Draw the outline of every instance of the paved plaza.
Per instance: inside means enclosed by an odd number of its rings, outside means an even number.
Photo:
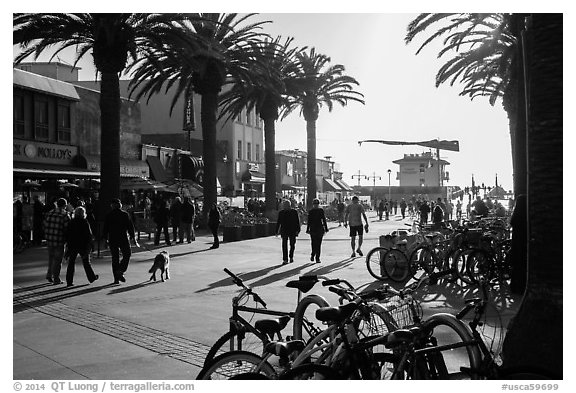
[[[297,242],[294,263],[282,266],[280,238],[275,236],[222,244],[219,249],[211,250],[211,236],[201,232],[191,244],[178,244],[167,248],[171,254],[171,279],[165,282],[150,282],[148,270],[156,253],[165,247],[154,247],[152,241],[141,239],[141,243],[151,250],[135,248],[126,277],[126,283],[114,286],[109,253],[103,252],[101,258],[93,258],[94,271],[101,276],[98,281],[89,285],[78,259],[74,287],[54,286],[45,281],[47,254],[46,248],[31,248],[13,257],[13,378],[19,380],[34,379],[57,380],[182,380],[195,378],[211,345],[227,330],[232,298],[239,290],[222,270],[227,268],[238,275],[258,292],[271,309],[294,310],[297,296],[296,290],[285,287],[286,282],[307,273],[346,279],[356,286],[377,284],[367,271],[364,257],[350,258],[351,251],[348,230],[331,221],[323,243],[321,264],[310,263],[310,241],[304,226]],[[424,313],[459,310],[463,305],[463,298],[470,295],[467,288],[438,286],[430,301],[423,300]],[[363,248],[364,255],[379,242],[379,236],[398,228],[406,228],[411,221],[392,216],[390,221],[378,221],[374,212],[369,212],[370,231],[365,237]],[[504,327],[517,308],[518,298],[502,294],[496,300],[503,306]],[[311,292],[325,296],[330,303],[336,302],[335,295],[318,285]]]

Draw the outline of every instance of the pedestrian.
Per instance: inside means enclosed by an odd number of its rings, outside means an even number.
[[[385,205],[383,200],[380,200],[378,207],[378,209],[377,213],[380,221],[382,220],[382,216],[385,208]]]
[[[457,200],[456,207],[456,216],[459,221],[462,217],[462,202],[459,200]]]
[[[320,264],[321,245],[324,234],[328,232],[327,223],[324,210],[320,206],[320,202],[316,197],[313,201],[312,206],[308,213],[307,229],[306,232],[310,235],[311,241],[311,249],[312,251],[310,260]]]
[[[444,200],[446,209],[445,212],[445,221],[449,221],[452,220],[453,215],[454,203],[453,205],[452,201],[449,201],[445,198]]]
[[[344,225],[344,217],[346,205],[343,203],[341,199],[338,200],[337,208],[338,214],[339,225],[340,227],[343,223]]]
[[[363,256],[361,249],[363,241],[363,229],[367,232],[369,227],[368,220],[363,207],[359,202],[359,198],[357,196],[353,196],[352,203],[347,206],[345,216],[345,227],[350,226],[350,232],[352,252],[351,256],[353,259],[356,255]],[[366,223],[364,227],[362,225],[362,216]],[[356,236],[358,236],[358,246],[356,249]]]
[[[394,200],[393,205],[394,211],[394,215],[397,215],[398,204],[397,200]]]
[[[176,243],[179,237],[179,232],[181,224],[181,220],[182,200],[178,195],[174,200],[170,207],[170,219],[173,232],[173,241]]]
[[[444,211],[442,208],[442,198],[438,197],[432,213],[432,222],[434,225],[434,229],[438,230],[439,229],[441,228],[442,223],[444,220]]]
[[[110,203],[112,210],[106,216],[104,221],[102,237],[107,240],[112,258],[112,268],[114,280],[114,284],[118,284],[126,281],[124,275],[127,270],[131,255],[130,241],[132,241],[136,247],[140,247],[135,237],[135,232],[133,224],[128,213],[122,209],[122,203],[118,198],[113,198]],[[122,259],[120,262],[120,251],[122,254]]]
[[[48,269],[46,279],[56,285],[61,283],[60,274],[62,262],[64,255],[64,251],[66,228],[71,218],[66,211],[67,201],[63,198],[59,198],[56,203],[56,207],[47,214],[44,220],[44,231],[47,244],[49,259]]]
[[[282,245],[283,265],[285,265],[289,262],[292,263],[295,248],[296,238],[301,230],[298,212],[292,207],[290,201],[283,201],[283,210],[280,210],[278,215],[276,229],[276,236],[281,235]],[[288,241],[290,246],[288,251]]]
[[[407,204],[404,198],[403,197],[400,203],[400,207],[402,218],[403,219],[405,219],[405,215],[407,206]]]
[[[219,209],[216,203],[213,203],[211,208],[208,214],[208,226],[212,232],[213,238],[213,244],[209,249],[214,249],[219,248],[218,230],[221,220],[221,214]]]
[[[154,239],[154,243],[156,246],[159,245],[161,232],[162,233],[163,231],[165,240],[167,246],[171,246],[170,235],[168,229],[168,223],[170,215],[170,212],[167,201],[161,199],[158,203],[158,206],[155,213],[154,220],[156,224],[156,229]]]
[[[191,243],[191,241],[195,240],[195,235],[193,226],[195,214],[195,207],[190,198],[186,196],[183,202],[181,212],[181,229],[179,235],[179,243],[183,243],[185,236],[188,243]]]
[[[66,237],[68,260],[68,265],[66,275],[67,287],[73,286],[73,281],[75,270],[75,264],[77,256],[80,255],[87,278],[90,284],[99,278],[94,272],[90,262],[90,254],[92,246],[93,234],[89,223],[87,219],[86,211],[84,207],[77,207],[74,212],[74,217],[68,224]]]
[[[431,209],[426,200],[422,200],[419,207],[420,217],[420,221],[422,225],[423,225],[427,224],[428,220],[428,216],[430,212]]]
[[[391,207],[389,202],[386,200],[384,205],[385,219],[385,220],[389,220],[389,215]]]
[[[472,218],[479,218],[488,216],[488,214],[489,210],[487,206],[480,196],[477,196],[475,201],[472,204],[473,209],[472,214]]]
[[[44,213],[45,208],[44,203],[42,203],[37,195],[34,196],[33,211],[33,244],[37,246],[41,244],[44,237],[43,231],[43,227]]]

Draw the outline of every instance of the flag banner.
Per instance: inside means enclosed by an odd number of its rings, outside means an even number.
[[[374,140],[365,140],[363,141],[358,141],[359,145],[365,142],[375,142],[390,145],[418,145],[432,148],[436,149],[456,151],[459,151],[459,142],[456,140],[449,141],[447,140],[435,140],[416,142],[396,141]]]

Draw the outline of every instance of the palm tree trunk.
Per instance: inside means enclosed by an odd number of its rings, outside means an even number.
[[[201,96],[201,120],[203,136],[203,152],[204,170],[203,187],[204,191],[203,216],[205,219],[212,204],[217,203],[217,185],[216,178],[217,174],[216,163],[216,127],[219,89],[213,92],[204,92]]]
[[[275,218],[276,204],[276,184],[275,151],[275,118],[268,118],[264,120],[265,144],[265,195],[266,217],[271,218]]]
[[[316,182],[316,120],[307,120],[307,194],[306,207],[307,209],[311,208],[313,199],[316,198],[317,187]]]
[[[99,218],[102,219],[109,209],[109,202],[112,198],[116,198],[120,197],[120,107],[121,105],[118,73],[112,72],[102,72],[101,91],[100,97],[101,125],[100,151],[101,159],[101,185],[99,199],[100,201]]]
[[[527,288],[518,313],[511,322],[504,342],[503,355],[505,367],[539,367],[562,378],[563,322],[562,306],[563,302],[562,212],[562,140],[563,126],[562,99],[563,95],[562,82],[562,14],[533,14],[532,26],[529,30],[529,101],[528,152],[528,275]]]

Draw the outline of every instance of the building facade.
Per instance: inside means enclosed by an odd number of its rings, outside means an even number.
[[[392,162],[399,165],[399,169],[396,178],[401,186],[434,187],[441,187],[445,185],[444,183],[449,181],[449,173],[445,171],[446,166],[450,163],[437,157],[430,152],[425,152],[421,154],[405,154],[403,158]]]

